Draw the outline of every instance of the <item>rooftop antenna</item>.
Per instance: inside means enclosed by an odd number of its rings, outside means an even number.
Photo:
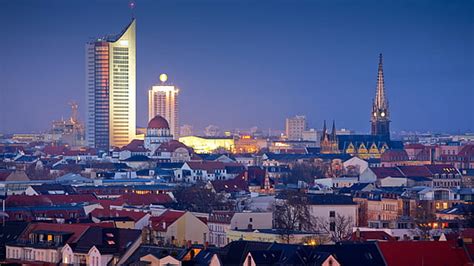
[[[131,0],[130,2],[129,0],[129,6],[131,14],[132,20],[135,19],[134,11],[135,5],[135,1]]]

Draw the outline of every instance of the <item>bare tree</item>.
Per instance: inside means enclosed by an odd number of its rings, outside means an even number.
[[[335,216],[329,219],[321,217],[315,217],[315,227],[320,233],[327,234],[330,240],[334,242],[338,242],[343,241],[349,239],[352,233],[352,229],[354,225],[353,217],[336,214]]]
[[[426,202],[418,202],[414,215],[413,220],[415,224],[416,228],[415,227],[414,233],[418,235],[421,240],[427,240],[431,238],[431,232],[433,228],[432,223],[436,221],[436,217],[430,207],[429,202],[425,201]]]
[[[291,238],[296,231],[307,231],[311,229],[311,220],[312,220],[309,208],[307,202],[307,198],[304,193],[296,191],[286,191],[279,195],[283,200],[274,204],[273,208],[274,226],[278,231],[281,237],[286,243],[290,243]]]

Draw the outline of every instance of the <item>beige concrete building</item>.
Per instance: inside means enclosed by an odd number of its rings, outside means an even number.
[[[307,126],[306,123],[306,117],[301,115],[299,115],[294,117],[286,119],[285,130],[286,137],[290,140],[302,140],[303,138],[303,132],[306,131]]]
[[[179,120],[178,98],[179,90],[176,86],[167,83],[167,77],[165,73],[160,76],[161,83],[153,86],[149,89],[148,96],[148,114],[149,120],[153,119],[155,116],[160,115],[168,121],[170,128],[171,133],[175,140],[179,138],[180,131]]]

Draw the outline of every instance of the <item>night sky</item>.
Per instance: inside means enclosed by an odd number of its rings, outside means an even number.
[[[226,129],[257,127],[264,129],[283,129],[285,117],[300,114],[306,114],[310,126],[320,128],[324,119],[336,119],[337,126],[368,133],[371,104],[375,92],[378,54],[383,52],[386,88],[390,103],[393,129],[447,132],[474,131],[474,1],[244,1],[221,0],[209,1],[190,0],[150,1],[136,0],[135,13],[137,21],[137,126],[145,126],[147,121],[147,91],[163,72],[168,74],[170,80],[181,88],[180,109],[181,123],[194,125],[199,130],[212,123]],[[83,118],[85,95],[85,43],[92,37],[118,33],[131,19],[128,1],[45,1],[1,0],[0,4],[1,40],[0,47],[0,132],[27,132],[47,130],[52,120],[69,116],[69,101],[77,101]]]

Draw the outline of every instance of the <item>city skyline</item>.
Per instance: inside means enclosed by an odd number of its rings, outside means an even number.
[[[158,81],[159,73],[168,73],[173,81],[181,86],[181,124],[190,124],[199,130],[210,124],[218,124],[222,129],[259,127],[264,131],[269,128],[284,129],[284,118],[300,114],[306,115],[310,127],[319,128],[323,120],[336,120],[338,126],[369,133],[368,124],[371,100],[375,92],[377,55],[382,51],[385,59],[385,77],[394,130],[424,130],[452,132],[473,130],[474,121],[469,108],[474,80],[471,74],[473,70],[473,20],[468,15],[473,9],[472,3],[421,2],[416,5],[398,4],[371,7],[375,13],[365,19],[362,14],[371,13],[368,3],[350,6],[361,12],[359,15],[349,14],[350,8],[346,7],[333,17],[322,16],[318,19],[311,18],[315,14],[334,8],[331,4],[299,2],[291,7],[285,1],[277,2],[271,12],[259,19],[257,12],[267,7],[269,3],[242,2],[234,1],[210,7],[206,1],[198,5],[164,2],[159,4],[139,1],[134,11],[137,23],[137,125],[144,127],[147,122],[147,89]],[[7,3],[5,9],[12,11],[4,16],[16,31],[6,30],[13,37],[5,42],[9,54],[4,56],[7,68],[2,68],[1,75],[6,81],[2,87],[1,118],[1,132],[11,133],[48,130],[52,120],[67,114],[67,101],[74,100],[78,101],[80,113],[84,112],[84,66],[83,49],[78,48],[91,37],[117,32],[131,18],[126,2],[98,2],[93,12],[99,12],[107,7],[118,14],[111,19],[91,17],[89,22],[69,26],[57,25],[58,21],[74,10],[79,11],[67,22],[77,22],[88,8],[78,2],[64,3],[53,1],[43,4],[33,3],[28,7]],[[14,17],[16,12],[29,12],[28,23],[52,12],[62,13],[29,27]],[[358,26],[376,21],[376,25],[360,32],[337,22],[344,14]],[[44,58],[51,48],[40,45],[46,40],[54,37],[59,46],[45,63]],[[36,36],[35,27],[52,26],[62,38],[50,32],[47,38]],[[402,27],[411,38],[400,41],[393,37],[394,27]],[[25,106],[41,111],[19,110],[15,119],[7,115],[10,110]],[[62,72],[56,81],[47,78],[48,71],[56,71],[59,64]],[[270,21],[281,27],[284,38],[269,30]],[[23,38],[31,34],[37,37],[37,45],[25,44]],[[194,19],[186,16],[202,10],[209,18]],[[156,23],[152,19],[152,9],[165,11]],[[211,22],[225,15],[231,16],[218,26]],[[30,73],[31,79],[22,79],[21,74],[31,68],[37,69]],[[249,22],[235,21],[238,10]],[[288,7],[288,21],[277,20]],[[170,17],[179,14],[182,22],[171,23]],[[249,38],[239,39],[231,32],[243,33]],[[340,45],[343,40],[354,42],[352,46]],[[427,8],[426,14],[415,13],[421,8]],[[24,94],[29,92],[34,97],[26,98]],[[304,20],[309,21],[309,26],[302,26]],[[435,18],[445,23],[435,24]],[[257,34],[266,34],[264,40]],[[32,86],[40,89],[28,91]],[[406,21],[396,20],[406,16]],[[300,21],[297,14],[306,19]],[[286,63],[278,66],[282,59]],[[44,63],[44,69],[37,68]]]

